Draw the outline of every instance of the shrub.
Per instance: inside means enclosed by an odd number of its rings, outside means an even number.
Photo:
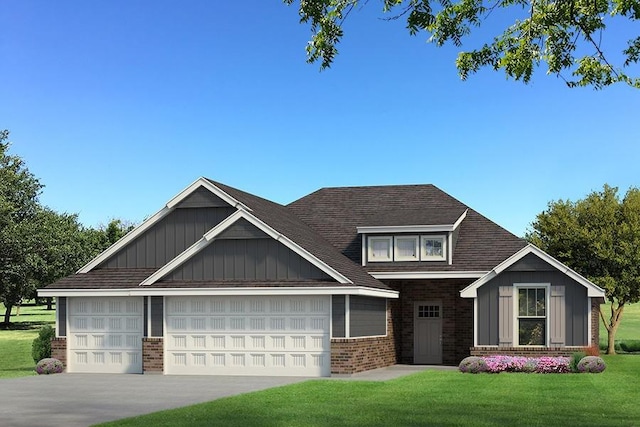
[[[578,372],[578,364],[582,358],[586,356],[586,352],[576,352],[572,354],[571,359],[569,365],[571,372]]]
[[[566,373],[571,372],[569,365],[570,363],[570,357],[541,357],[537,358],[538,362],[536,370],[537,373]]]
[[[625,352],[640,352],[640,340],[624,340],[619,342],[620,349]]]
[[[598,373],[602,372],[606,369],[606,365],[603,359],[597,356],[586,356],[579,362],[578,367],[578,372],[585,373]]]
[[[464,359],[460,362],[459,367],[460,372],[466,373],[466,372],[470,373],[474,373],[485,372],[487,368],[486,363],[482,357],[471,356]]]
[[[43,359],[51,357],[51,341],[55,336],[55,331],[50,325],[46,325],[40,329],[38,337],[34,339],[32,346],[32,356],[35,363]]]
[[[36,372],[39,374],[54,374],[63,372],[64,367],[61,361],[57,359],[53,358],[44,358],[37,363],[36,368]]]

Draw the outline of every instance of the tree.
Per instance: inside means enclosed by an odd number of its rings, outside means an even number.
[[[0,131],[0,299],[6,306],[5,323],[8,323],[11,309],[14,305],[19,304],[24,295],[28,292],[30,286],[29,255],[29,222],[35,218],[39,206],[38,199],[42,186],[26,167],[21,158],[7,154],[10,143],[6,142],[8,135],[8,130]]]
[[[601,287],[605,289],[607,301],[611,302],[610,312],[607,316],[601,309],[600,315],[608,333],[608,354],[615,354],[615,337],[626,305],[640,301],[640,189],[631,187],[622,199],[618,196],[618,189],[605,184],[602,192],[593,192],[584,199],[574,202],[561,200],[550,202],[547,209],[538,215],[532,224],[533,230],[526,234],[527,239],[559,260],[580,273]]]
[[[611,35],[611,28],[620,29],[623,22],[640,20],[640,0],[496,0],[489,3],[478,0],[381,0],[382,11],[389,14],[389,21],[405,17],[409,34],[414,35],[423,32],[430,34],[429,41],[441,46],[449,42],[458,47],[462,46],[463,39],[483,24],[487,26],[507,20],[514,23],[477,48],[459,53],[456,63],[459,74],[463,80],[483,67],[504,71],[508,78],[529,82],[535,69],[543,62],[547,64],[549,74],[554,74],[565,80],[569,87],[588,86],[598,89],[620,82],[640,89],[640,78],[628,75],[626,71],[640,59],[640,37],[633,33],[625,46],[610,47],[604,35]],[[301,22],[311,24],[312,38],[306,47],[309,63],[320,61],[321,69],[329,68],[338,52],[337,45],[343,37],[343,25],[348,16],[363,2],[363,7],[370,5],[368,1],[350,0],[299,0],[299,13]],[[290,6],[296,0],[283,0]]]

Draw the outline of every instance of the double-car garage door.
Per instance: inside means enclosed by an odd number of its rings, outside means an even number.
[[[315,376],[328,376],[330,372],[330,296],[200,296],[196,297],[165,297],[164,312],[164,371],[168,374],[240,375]],[[142,373],[143,297],[69,298],[68,337],[69,356],[68,367],[69,372],[107,372]]]

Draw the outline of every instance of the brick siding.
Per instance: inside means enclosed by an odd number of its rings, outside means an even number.
[[[535,357],[551,356],[555,357],[560,356],[571,356],[574,352],[585,351],[589,348],[587,347],[575,347],[570,347],[489,347],[472,347],[469,353],[473,356],[481,356],[504,355],[516,356]]]
[[[364,371],[393,365],[397,363],[396,344],[394,339],[395,333],[394,327],[397,323],[394,314],[398,311],[393,309],[397,306],[397,300],[389,300],[387,311],[387,336],[383,337],[357,338],[335,338],[331,339],[331,372],[335,374],[352,374]]]
[[[67,365],[67,341],[66,337],[56,337],[51,339],[51,357],[60,360],[64,366],[66,371]]]
[[[163,353],[163,338],[143,338],[142,344],[143,356],[143,373],[163,373],[163,360],[164,362]]]

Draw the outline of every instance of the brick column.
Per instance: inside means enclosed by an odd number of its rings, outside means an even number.
[[[143,338],[143,373],[163,373],[163,338]]]
[[[57,359],[61,361],[66,371],[67,363],[67,341],[66,337],[54,337],[51,341],[51,357]]]

